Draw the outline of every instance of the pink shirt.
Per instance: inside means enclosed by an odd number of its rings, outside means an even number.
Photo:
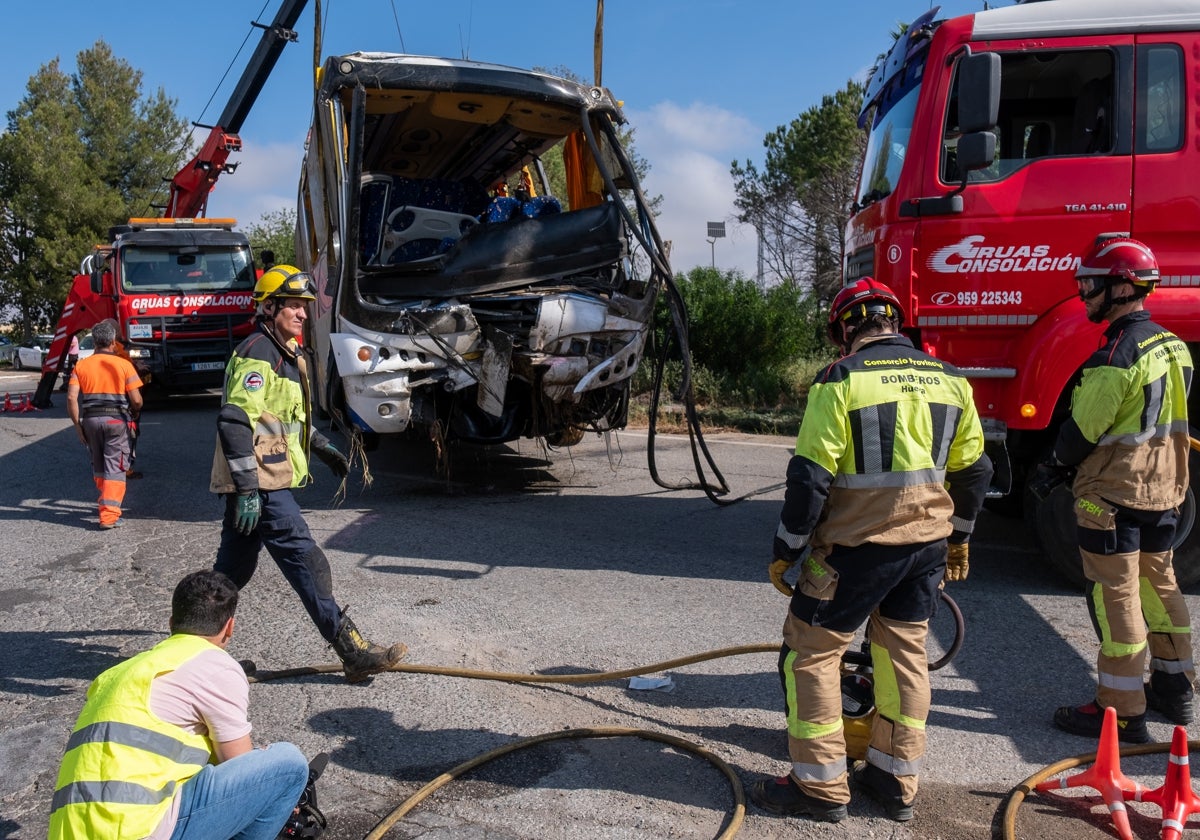
[[[252,728],[248,718],[249,684],[241,666],[222,648],[202,652],[174,671],[155,678],[151,686],[150,709],[154,715],[191,733],[205,736],[211,743],[231,741],[249,734]],[[177,789],[170,810],[148,840],[169,840],[177,822],[181,789]]]

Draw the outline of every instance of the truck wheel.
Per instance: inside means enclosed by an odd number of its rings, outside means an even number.
[[[1062,484],[1056,488],[1043,503],[1029,495],[1027,510],[1044,554],[1056,571],[1071,584],[1082,588],[1086,584],[1077,542],[1073,495],[1069,484]],[[1178,583],[1183,588],[1200,581],[1200,528],[1196,528],[1197,494],[1200,490],[1200,453],[1193,449],[1189,455],[1190,486],[1181,506],[1173,562]]]
[[[21,361],[20,354],[16,353],[13,357],[13,369],[19,371],[24,370],[24,367]]]

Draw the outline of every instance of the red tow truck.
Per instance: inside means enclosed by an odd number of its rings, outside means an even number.
[[[1087,321],[1072,278],[1080,259],[1100,234],[1127,233],[1150,245],[1160,262],[1162,282],[1146,304],[1155,319],[1180,336],[1200,359],[1200,197],[1193,186],[1200,180],[1200,125],[1195,80],[1200,77],[1200,7],[1167,0],[1055,0],[1024,3],[941,20],[936,7],[915,20],[885,56],[868,83],[860,125],[869,132],[861,181],[847,233],[846,282],[870,274],[893,288],[906,306],[909,333],[921,348],[960,367],[970,377],[996,472],[990,506],[1031,517],[1047,558],[1070,579],[1082,580],[1069,487],[1062,487],[1043,505],[1025,497],[1026,478],[1051,445],[1068,410],[1075,375],[1099,342],[1104,326]],[[1195,525],[1195,493],[1183,505],[1175,556],[1176,574],[1184,584],[1200,580],[1200,540]],[[1200,459],[1193,452],[1192,487],[1200,480]],[[1200,395],[1192,389],[1191,417],[1200,416]]]
[[[33,402],[45,408],[68,355],[71,336],[109,317],[116,321],[120,341],[151,386],[166,393],[220,386],[226,361],[234,346],[252,330],[254,266],[248,237],[234,230],[235,219],[205,219],[208,197],[218,178],[237,169],[228,156],[242,148],[239,130],[286,44],[297,39],[293,28],[307,0],[285,0],[271,25],[263,27],[261,39],[218,121],[197,154],[171,179],[169,197],[162,218],[136,218],[110,228],[108,242],[97,246],[82,261],[61,314]]]

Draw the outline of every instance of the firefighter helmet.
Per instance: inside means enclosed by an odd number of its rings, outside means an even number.
[[[1104,285],[1124,281],[1129,282],[1145,294],[1149,294],[1160,280],[1159,267],[1152,251],[1144,243],[1128,237],[1100,239],[1088,255],[1082,260],[1075,274],[1076,281],[1087,281],[1094,286],[1098,285],[1089,278],[1101,278]]]
[[[843,343],[843,333],[839,325],[851,320],[860,320],[869,315],[879,314],[896,320],[899,324],[903,323],[904,313],[897,296],[885,285],[869,277],[864,277],[840,289],[830,307],[828,329],[831,340],[840,347]]]
[[[259,277],[254,288],[253,299],[257,304],[273,298],[296,298],[311,301],[316,299],[314,284],[309,274],[291,265],[278,264],[270,268]]]

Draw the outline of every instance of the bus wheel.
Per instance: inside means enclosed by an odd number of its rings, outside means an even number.
[[[1068,482],[1057,487],[1044,502],[1040,502],[1030,495],[1027,499],[1027,511],[1044,554],[1056,571],[1070,583],[1080,587],[1086,585],[1079,552],[1074,511],[1074,497]],[[1181,506],[1175,543],[1173,563],[1177,580],[1182,588],[1200,581],[1200,528],[1196,527],[1197,513],[1196,497],[1200,489],[1200,453],[1193,449],[1189,455],[1189,473],[1191,485]]]

